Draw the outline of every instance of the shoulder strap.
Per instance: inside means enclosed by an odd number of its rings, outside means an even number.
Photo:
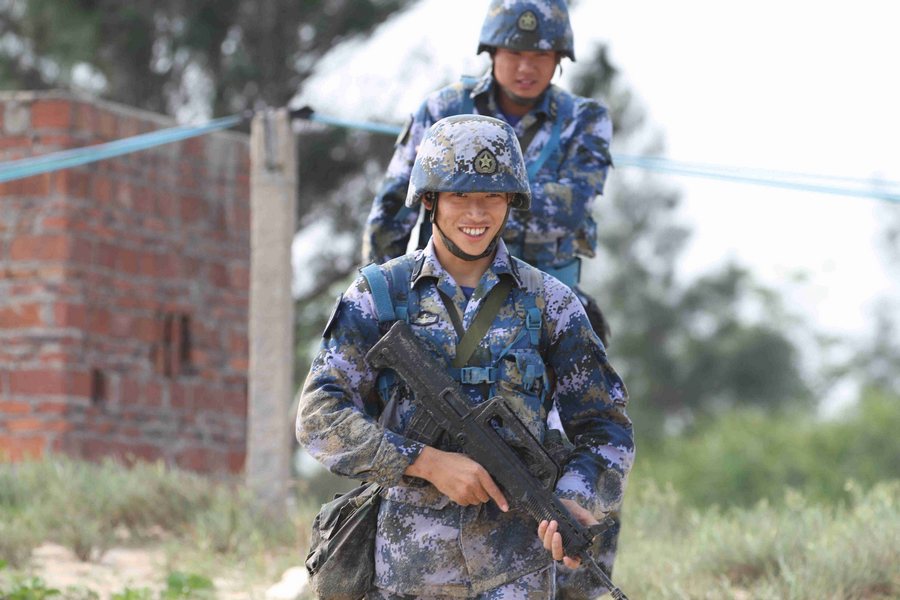
[[[477,82],[477,79],[473,77],[464,75],[460,79],[463,85],[462,95],[459,113],[457,114],[468,114],[472,113],[474,103],[471,92]]]
[[[387,281],[383,273],[377,264],[373,262],[363,267],[360,271],[367,281],[372,294],[379,323],[382,323],[396,320],[393,302],[388,288]]]
[[[465,367],[477,347],[486,334],[509,294],[512,286],[511,278],[503,277],[490,292],[472,323],[458,344],[455,357],[451,362],[451,366],[455,368]],[[452,311],[452,306],[447,309]]]
[[[540,169],[549,158],[559,145],[562,131],[563,122],[569,119],[573,111],[572,98],[567,94],[563,93],[558,95],[557,104],[557,112],[551,133],[551,137],[538,156],[532,163],[527,166],[527,173],[529,181],[533,180]]]

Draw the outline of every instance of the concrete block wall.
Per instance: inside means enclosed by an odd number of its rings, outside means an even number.
[[[0,454],[14,461],[58,451],[82,458],[162,459],[172,465],[202,472],[239,472],[243,467],[246,449],[248,343],[247,332],[250,251],[249,146],[247,135],[221,132],[82,166],[0,184]],[[170,119],[121,106],[58,92],[24,93],[0,93],[0,161],[112,141],[175,125]]]

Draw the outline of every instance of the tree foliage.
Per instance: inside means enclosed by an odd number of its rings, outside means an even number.
[[[650,176],[621,169],[614,171],[614,183],[598,201],[595,210],[599,233],[600,258],[588,264],[592,272],[585,284],[612,322],[611,361],[624,374],[632,399],[629,409],[645,441],[656,439],[667,424],[685,425],[734,405],[754,405],[774,410],[810,401],[811,395],[802,375],[798,350],[785,332],[798,324],[785,313],[776,294],[756,283],[748,271],[730,264],[685,286],[676,279],[676,267],[691,233],[678,220],[679,194]],[[615,143],[641,154],[654,154],[663,149],[659,136],[647,135],[644,111],[637,105],[615,66],[610,63],[606,47],[600,46],[577,74],[574,92],[607,100],[612,111]]]
[[[263,102],[270,106],[284,106],[326,51],[348,37],[366,32],[404,4],[407,0],[141,0],[0,0],[0,86],[6,89],[88,88],[108,99],[154,111],[187,116],[219,116],[237,113]]]

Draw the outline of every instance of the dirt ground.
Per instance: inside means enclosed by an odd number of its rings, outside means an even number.
[[[48,587],[64,590],[71,586],[88,588],[98,593],[102,600],[107,600],[115,593],[120,593],[127,588],[135,589],[148,588],[155,591],[165,587],[164,553],[160,550],[124,548],[111,548],[96,562],[82,562],[67,548],[53,544],[46,544],[33,551],[30,570],[45,581]],[[248,589],[245,583],[222,578],[213,578],[217,598],[221,600],[265,600],[267,586],[256,586]]]

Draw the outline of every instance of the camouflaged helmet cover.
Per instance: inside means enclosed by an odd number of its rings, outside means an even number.
[[[557,51],[575,62],[573,34],[567,6],[565,0],[492,0],[479,37],[478,53],[495,48],[502,48],[525,51]]]
[[[530,207],[531,194],[520,144],[511,126],[503,121],[489,117],[477,115],[456,115],[439,120],[427,131],[421,143],[410,177],[410,182],[406,199],[406,207],[417,206],[426,192],[513,193],[512,208],[526,210]]]

